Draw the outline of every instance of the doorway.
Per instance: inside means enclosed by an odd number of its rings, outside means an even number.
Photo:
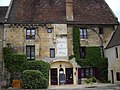
[[[67,68],[65,69],[66,71],[66,84],[73,84],[73,68]]]
[[[57,72],[57,68],[51,68],[51,85],[58,85],[58,77]]]
[[[111,70],[112,82],[113,85],[114,83],[114,75],[113,70]]]

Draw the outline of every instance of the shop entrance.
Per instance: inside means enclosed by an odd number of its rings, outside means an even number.
[[[66,84],[73,84],[73,68],[67,68],[65,69],[66,71]]]
[[[51,85],[58,85],[58,79],[57,76],[58,78],[57,72],[57,68],[51,68]]]
[[[74,80],[73,75],[73,65],[69,62],[67,61],[69,60],[59,60],[61,61],[57,60],[53,60],[55,61],[51,62],[50,79],[49,81],[50,85],[58,85],[73,84],[74,83],[73,80]]]

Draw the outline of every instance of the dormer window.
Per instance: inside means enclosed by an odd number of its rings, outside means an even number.
[[[35,39],[35,28],[27,28],[26,31],[26,39]]]

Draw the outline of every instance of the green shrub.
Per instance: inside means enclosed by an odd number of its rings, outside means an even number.
[[[96,83],[97,81],[98,80],[94,77],[90,77],[89,79],[88,77],[86,81],[85,79],[85,83],[88,84]]]
[[[93,81],[94,83],[98,81],[97,80],[95,77],[90,78],[92,79],[92,83]]]
[[[13,53],[13,49],[11,48],[6,47],[4,48],[3,49],[3,53],[4,59],[5,67],[11,75],[13,79],[18,79],[22,77],[20,76],[22,72],[23,69],[22,68],[23,62],[24,64],[27,60],[26,55],[18,55]]]
[[[85,83],[88,84],[92,84],[93,83],[91,78],[87,78],[89,79],[85,80]]]
[[[23,73],[23,88],[26,89],[44,89],[48,87],[48,81],[40,71],[36,70],[25,70]]]
[[[49,76],[50,64],[41,60],[38,60],[34,61],[29,61],[25,63],[24,62],[23,69],[24,70],[38,70],[42,72],[45,77],[45,78],[49,79]]]

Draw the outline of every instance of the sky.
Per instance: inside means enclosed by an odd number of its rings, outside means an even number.
[[[108,4],[116,16],[118,17],[118,18],[120,22],[120,0],[105,0]],[[8,6],[10,1],[11,0],[0,0],[0,6]]]

